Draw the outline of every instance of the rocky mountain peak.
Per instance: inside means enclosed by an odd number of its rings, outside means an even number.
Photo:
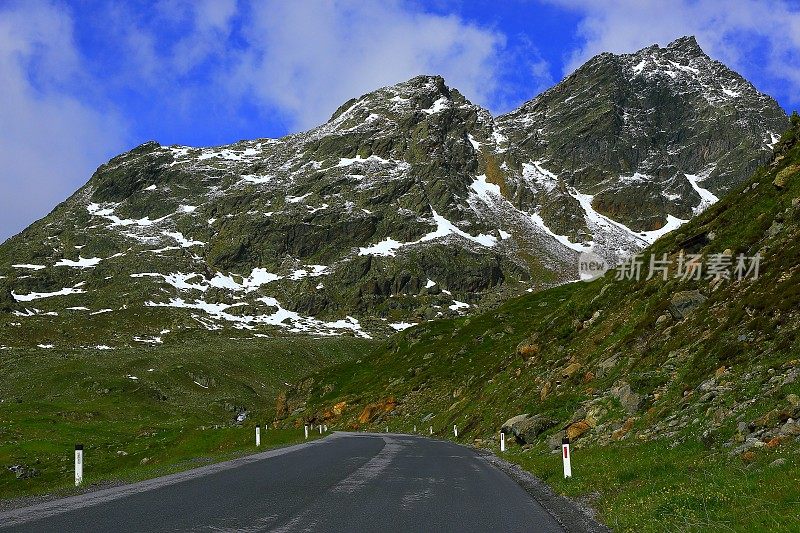
[[[535,186],[536,203],[553,202],[553,191],[567,191],[570,197],[589,199],[593,210],[638,232],[656,231],[676,225],[704,209],[740,181],[768,157],[779,133],[787,127],[787,116],[774,99],[757,91],[746,79],[703,53],[694,37],[683,37],[664,47],[654,45],[628,55],[601,54],[585,64],[558,85],[496,121],[509,138],[517,155],[532,161],[558,179],[548,181],[547,187]],[[547,208],[542,214],[544,223],[557,233],[575,239],[589,239],[593,233],[585,223],[580,209],[574,217],[559,209],[555,218]],[[567,196],[557,204],[577,206]],[[707,125],[714,124],[713,134]]]
[[[329,122],[334,122],[345,113],[355,111],[385,114],[389,111],[410,113],[417,112],[434,112],[455,105],[472,105],[457,90],[449,88],[442,77],[437,75],[420,75],[406,81],[372,91],[361,96],[347,101],[334,112]]]
[[[707,56],[698,43],[696,37],[692,35],[684,36],[677,39],[668,44],[666,48],[683,54],[695,56]]]
[[[637,251],[706,208],[769,154],[769,146],[789,121],[777,104],[730,70],[697,52],[689,37],[674,46],[649,48],[629,55],[599,55],[556,86],[512,112],[496,118],[447,85],[441,76],[421,76],[367,93],[340,106],[329,121],[313,129],[277,139],[259,139],[210,148],[145,144],[102,165],[88,183],[47,217],[0,247],[0,308],[9,308],[29,322],[68,319],[77,311],[102,312],[105,322],[124,325],[131,320],[158,325],[167,314],[174,330],[192,327],[258,329],[279,328],[297,333],[379,335],[438,317],[458,315],[518,293],[576,279],[577,254],[590,250],[614,261]]]

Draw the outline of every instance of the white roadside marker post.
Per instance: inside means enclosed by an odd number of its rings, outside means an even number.
[[[82,482],[83,478],[83,444],[75,444],[75,487],[79,486]]]
[[[505,433],[501,432],[500,433],[500,450],[501,452],[505,452]]]
[[[415,424],[413,431],[416,435],[417,432],[417,427]]]
[[[385,429],[385,432],[388,433],[389,431],[388,425]]]
[[[564,437],[562,441],[562,450],[564,475],[564,479],[572,477],[571,467],[570,446],[570,442],[568,437]]]
[[[458,438],[458,430],[456,425],[454,425],[453,428],[455,438]]]
[[[305,437],[306,441],[308,438],[309,432],[309,428],[308,425],[304,425],[304,429]]]
[[[255,430],[255,441],[256,447],[260,447],[261,437],[261,430],[260,425],[256,425]]]
[[[433,436],[433,430],[432,426],[429,426],[429,435]]]
[[[319,434],[321,435],[323,433],[323,429],[322,425],[319,425]]]

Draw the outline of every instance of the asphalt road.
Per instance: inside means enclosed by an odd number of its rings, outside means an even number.
[[[91,531],[135,532],[164,531],[294,531],[411,532],[415,531],[548,532],[563,531],[547,511],[527,494],[519,485],[472,450],[447,442],[412,436],[388,434],[338,433],[320,441],[252,456],[154,480],[80,495],[0,514],[0,530],[48,532]]]

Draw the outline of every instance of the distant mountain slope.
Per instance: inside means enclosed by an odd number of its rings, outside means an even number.
[[[510,296],[575,279],[577,253],[591,249],[613,262],[637,250],[705,208],[765,157],[787,118],[777,104],[734,73],[704,54],[689,37],[664,48],[651,47],[630,56],[599,55],[556,87],[498,120],[434,76],[422,76],[366,94],[341,106],[327,123],[306,132],[279,139],[259,139],[216,148],[165,147],[149,142],[100,167],[87,184],[45,218],[0,246],[0,306],[14,314],[6,319],[26,324],[26,339],[0,339],[0,343],[53,344],[52,324],[61,324],[77,336],[87,322],[114,332],[115,342],[156,341],[164,330],[231,327],[322,334],[384,335],[422,321],[464,313],[477,306],[496,304]]]

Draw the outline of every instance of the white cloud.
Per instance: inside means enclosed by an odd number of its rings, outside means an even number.
[[[706,53],[736,69],[747,78],[760,80],[760,89],[793,102],[800,102],[800,10],[797,5],[784,0],[769,2],[754,0],[739,0],[732,2],[725,0],[623,0],[612,2],[599,2],[592,0],[548,0],[553,3],[580,13],[583,17],[577,31],[586,43],[573,54],[567,64],[567,72],[572,71],[593,55],[604,51],[628,53],[654,43],[664,45],[682,35],[695,35]]]
[[[251,94],[260,105],[277,107],[289,115],[296,128],[306,128],[324,122],[337,107],[349,99],[380,87],[403,81],[419,74],[442,74],[450,86],[455,87],[476,103],[489,104],[497,87],[501,66],[500,53],[505,45],[504,34],[469,24],[454,16],[441,16],[414,10],[400,1],[366,2],[346,0],[299,2],[274,1],[253,3],[243,33],[248,45],[241,53],[229,86],[242,95]]]
[[[48,3],[19,3],[0,8],[0,79],[2,83],[2,97],[0,101],[0,164],[0,241],[16,233],[51,209],[85,182],[94,169],[123,147],[124,129],[120,121],[108,114],[91,107],[64,90],[66,85],[80,86],[81,61],[73,39],[73,24],[69,13]]]

